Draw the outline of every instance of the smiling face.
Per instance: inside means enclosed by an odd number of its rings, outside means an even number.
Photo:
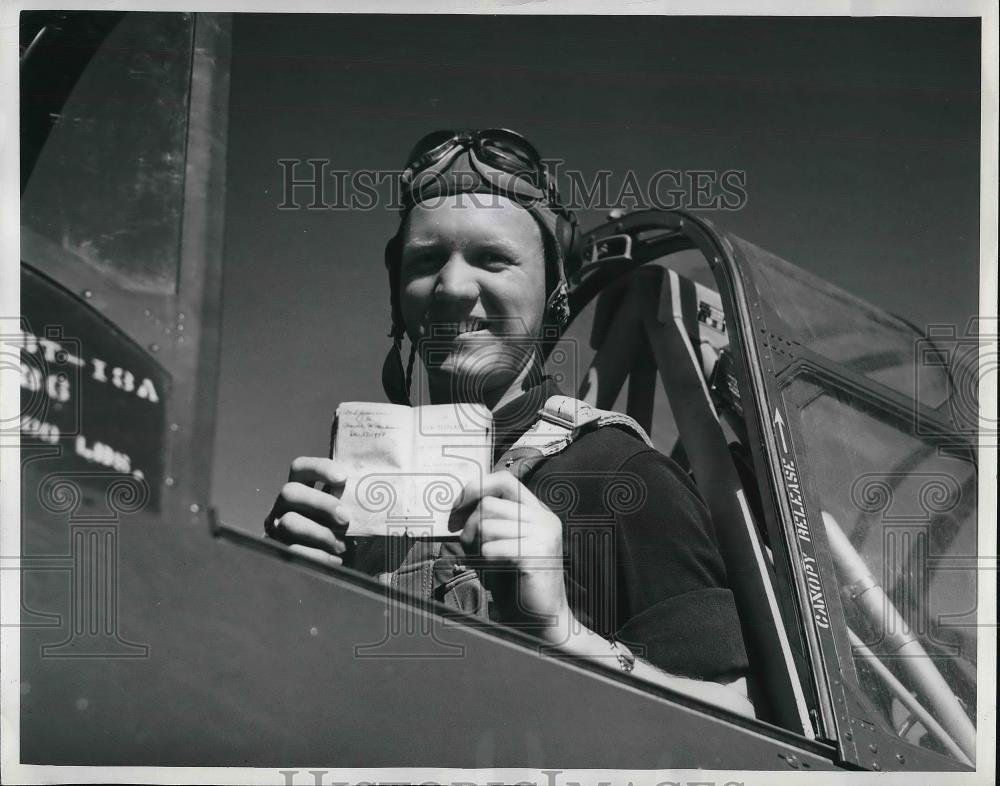
[[[485,194],[458,194],[413,207],[403,227],[400,304],[408,335],[419,343],[433,401],[480,401],[492,407],[505,398],[528,369],[536,352],[545,310],[545,254],[541,231],[531,214],[508,199]]]

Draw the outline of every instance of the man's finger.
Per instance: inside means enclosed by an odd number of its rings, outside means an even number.
[[[518,537],[499,538],[492,540],[488,540],[484,537],[479,546],[478,557],[487,562],[503,561],[513,563],[520,569],[531,573],[540,574],[548,572],[561,574],[564,568],[564,559],[559,555],[534,553],[531,549],[531,541]]]
[[[292,510],[333,529],[342,529],[350,522],[350,511],[346,506],[342,505],[337,497],[298,482],[289,482],[282,487],[272,515],[276,517]]]
[[[453,513],[449,521],[450,530],[460,518],[461,522],[457,528],[461,530],[459,537],[459,541],[466,553],[473,554],[479,551],[477,547],[479,535],[479,523],[481,518],[477,513],[478,507],[466,515]]]
[[[484,495],[497,497],[532,507],[543,506],[534,494],[512,474],[507,469],[487,475],[484,484],[487,490]]]
[[[480,555],[483,559],[490,560],[499,560],[515,562],[522,556],[521,551],[521,541],[518,539],[504,539],[481,543]]]
[[[519,502],[494,496],[489,496],[482,499],[479,506],[480,513],[483,518],[508,519],[515,521],[527,521],[527,510]]]
[[[526,518],[523,506],[514,501],[493,497],[484,497],[478,501],[477,505],[473,509],[460,508],[453,511],[449,519],[448,527],[450,531],[457,531],[464,528],[469,520],[474,517],[478,519],[487,518],[522,520]]]
[[[272,525],[269,533],[272,538],[290,544],[299,544],[324,550],[332,554],[343,554],[346,550],[346,544],[333,533],[329,528],[295,512],[286,512],[275,520]]]
[[[485,546],[489,543],[500,540],[518,542],[524,541],[525,529],[524,522],[514,519],[498,519],[474,514],[469,519],[462,531],[459,539],[467,554],[485,556]]]
[[[479,542],[484,545],[490,542],[501,540],[519,540],[523,538],[526,529],[525,522],[515,519],[502,518],[502,519],[484,517],[479,521],[478,530]]]
[[[485,475],[481,481],[477,479],[470,481],[465,485],[455,508],[460,509],[470,507],[485,497],[495,497],[526,505],[544,507],[526,486],[519,481],[509,472],[505,470]]]
[[[341,566],[344,560],[339,556],[328,553],[322,550],[309,547],[299,544],[291,544],[289,549],[311,560],[328,567],[335,566]]]
[[[304,456],[295,458],[291,463],[288,478],[289,482],[297,482],[310,485],[320,481],[334,489],[340,489],[346,484],[347,474],[343,467],[329,458]]]

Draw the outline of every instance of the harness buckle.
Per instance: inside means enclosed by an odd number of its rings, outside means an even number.
[[[565,417],[550,411],[545,408],[543,408],[538,411],[539,418],[550,423],[570,431],[573,431],[576,425],[576,420]]]
[[[632,261],[632,236],[628,234],[619,234],[591,240],[584,252],[583,259],[584,264],[604,263],[611,261]]]

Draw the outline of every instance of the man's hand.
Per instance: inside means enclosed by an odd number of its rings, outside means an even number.
[[[564,584],[562,526],[560,519],[508,471],[486,475],[481,485],[474,481],[466,485],[452,513],[448,528],[453,531],[461,530],[460,541],[467,554],[483,563],[481,572],[484,583],[491,591],[503,622],[532,626],[540,636],[561,630],[570,614]]]
[[[350,513],[337,496],[342,493],[347,476],[331,459],[316,457],[297,457],[291,464],[287,483],[282,488],[264,523],[265,532],[270,537],[288,544],[292,550],[325,564],[341,565],[346,546],[343,536],[350,519]],[[317,483],[324,484],[316,489]]]
[[[481,488],[475,481],[467,484],[452,513],[449,530],[461,530],[460,541],[466,552],[477,564],[484,583],[493,593],[502,621],[520,626],[527,625],[545,641],[568,655],[598,662],[615,671],[621,669],[617,653],[608,640],[578,623],[570,610],[565,591],[563,563],[562,524],[559,518],[507,471],[486,475]],[[755,717],[753,705],[748,700],[745,678],[728,685],[670,675],[638,657],[634,663],[632,674],[636,678],[681,692],[749,717]]]

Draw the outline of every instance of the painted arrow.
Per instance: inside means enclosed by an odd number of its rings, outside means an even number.
[[[782,449],[783,453],[788,453],[788,449],[785,432],[785,423],[778,409],[776,407],[774,418],[774,424],[777,429],[780,436]]]

